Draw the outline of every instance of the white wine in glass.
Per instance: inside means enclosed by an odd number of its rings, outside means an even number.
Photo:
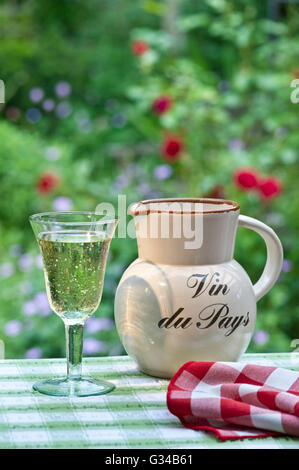
[[[47,294],[52,310],[64,321],[66,332],[67,354],[67,377],[62,379],[53,379],[40,381],[35,384],[33,388],[42,393],[59,396],[84,396],[104,394],[112,390],[114,385],[102,380],[81,377],[83,329],[85,321],[92,315],[99,305],[102,294],[106,263],[110,245],[117,223],[117,219],[107,219],[91,212],[59,212],[51,213],[35,214],[29,218],[38,242],[42,256]]]

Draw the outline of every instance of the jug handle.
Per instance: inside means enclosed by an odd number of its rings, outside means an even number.
[[[258,220],[244,215],[239,215],[238,225],[252,230],[261,235],[265,242],[267,250],[267,258],[265,267],[259,280],[253,286],[254,293],[257,301],[269,291],[275,283],[278,278],[281,271],[283,260],[283,251],[281,243],[277,235],[270,227]]]

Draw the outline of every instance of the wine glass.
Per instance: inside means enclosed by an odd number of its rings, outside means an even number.
[[[106,381],[90,378],[81,378],[82,360],[83,330],[86,320],[92,315],[99,305],[102,294],[106,263],[110,245],[118,220],[114,219],[109,219],[93,212],[50,212],[32,215],[29,219],[42,255],[47,296],[52,309],[65,323],[66,338],[67,364],[67,377],[43,380],[34,384],[33,389],[47,395],[62,396],[85,396],[105,394],[114,389],[114,385]]]

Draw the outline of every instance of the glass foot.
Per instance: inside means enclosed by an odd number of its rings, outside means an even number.
[[[111,392],[115,388],[114,384],[103,380],[99,380],[91,378],[83,378],[76,380],[69,380],[66,378],[60,378],[58,379],[52,379],[44,380],[37,382],[33,385],[33,389],[43,394],[55,396],[76,396],[80,397],[102,395]]]

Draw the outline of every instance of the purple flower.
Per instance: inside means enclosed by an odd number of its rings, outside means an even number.
[[[278,127],[280,128],[275,129],[274,134],[276,137],[283,138],[288,134],[288,129],[283,127]]]
[[[72,209],[73,208],[73,204],[72,200],[67,197],[63,197],[63,196],[61,197],[57,197],[53,202],[53,206],[54,210],[59,211],[68,211]]]
[[[124,114],[120,113],[115,115],[111,118],[111,125],[116,128],[120,128],[124,127],[127,121],[127,117]]]
[[[118,176],[113,184],[113,187],[118,190],[120,190],[127,187],[130,183],[130,178],[129,176],[125,174],[122,174]]]
[[[126,166],[126,170],[129,175],[134,176],[141,176],[143,173],[142,167],[141,169],[136,163],[133,162],[127,165]]]
[[[21,293],[26,295],[27,294],[31,293],[33,289],[33,286],[31,282],[27,280],[22,282],[19,285],[19,289]]]
[[[39,87],[35,87],[31,89],[29,95],[31,101],[35,103],[39,102],[43,99],[44,95],[44,91],[40,88]]]
[[[152,153],[156,150],[156,146],[152,143],[147,141],[142,141],[137,144],[135,148],[137,153],[143,155],[151,154]]]
[[[0,267],[0,276],[3,278],[7,278],[14,274],[15,270],[15,269],[14,265],[10,262],[4,262]]]
[[[47,147],[45,155],[46,159],[50,161],[55,161],[59,159],[61,155],[61,151],[58,147],[52,146],[48,147]]]
[[[119,101],[113,98],[109,98],[105,103],[105,108],[107,112],[111,113],[116,112],[116,111],[119,107]]]
[[[85,328],[88,333],[92,334],[97,332],[101,330],[109,330],[113,327],[114,323],[112,319],[108,318],[99,318],[91,317],[87,320]]]
[[[265,215],[265,220],[267,224],[272,225],[277,227],[285,225],[286,222],[284,216],[280,213],[272,211],[266,214]]]
[[[167,179],[172,175],[173,171],[172,167],[170,165],[166,164],[164,164],[157,166],[154,170],[154,174],[155,178],[159,180],[163,180]]]
[[[35,315],[38,311],[38,309],[34,300],[30,300],[26,302],[25,302],[22,307],[22,310],[25,315],[30,316]]]
[[[44,99],[43,105],[42,103],[43,109],[47,112],[49,112],[53,110],[55,106],[55,104],[54,100],[50,99],[46,99],[45,101]]]
[[[226,93],[230,90],[230,86],[229,82],[228,82],[225,80],[221,80],[218,84],[218,88],[220,92],[220,93],[224,94]]]
[[[105,290],[114,293],[116,288],[117,288],[117,284],[113,278],[107,275],[106,277],[105,284]]]
[[[263,345],[268,342],[269,338],[269,334],[265,331],[263,330],[259,330],[254,334],[253,339],[254,342],[259,345]]]
[[[7,336],[14,337],[18,335],[21,331],[22,329],[22,324],[20,321],[16,320],[10,320],[4,327],[4,331]]]
[[[51,308],[49,304],[46,292],[43,291],[39,291],[35,296],[33,300],[35,304],[38,313],[39,312],[40,312],[42,316],[48,316],[51,312]]]
[[[245,149],[245,145],[243,141],[240,139],[233,139],[229,142],[228,146],[229,150],[233,152],[239,152]]]
[[[38,254],[35,259],[36,264],[38,268],[43,269],[43,262],[41,254]]]
[[[72,112],[72,106],[66,101],[62,101],[62,102],[58,104],[55,111],[58,118],[63,119],[69,116]]]
[[[288,272],[292,270],[293,265],[291,261],[286,259],[284,259],[283,262],[282,267],[282,271],[284,272]]]
[[[55,89],[56,95],[61,98],[64,98],[70,95],[71,91],[71,86],[68,82],[64,81],[61,81],[56,84]]]
[[[90,120],[88,112],[84,109],[81,109],[75,112],[74,118],[76,122],[78,125],[82,122],[88,121]]]
[[[25,357],[28,359],[37,359],[41,357],[42,357],[42,350],[38,347],[32,347],[26,351]]]
[[[49,304],[46,292],[42,291],[40,291],[35,295],[33,299],[28,301],[23,304],[22,309],[23,313],[28,316],[31,316],[36,314],[39,313],[43,316],[48,316],[51,312],[51,308]]]
[[[159,197],[159,194],[152,190],[151,186],[146,182],[142,182],[138,187],[138,191],[140,192],[141,196],[149,199],[153,199]]]
[[[83,343],[83,352],[86,354],[91,355],[106,351],[107,350],[107,346],[105,342],[97,340],[98,339],[92,338],[86,338]]]
[[[26,117],[28,121],[34,124],[41,120],[42,115],[41,112],[38,108],[31,108],[26,111]]]
[[[26,253],[22,255],[21,256],[19,259],[19,268],[24,272],[28,272],[32,268],[33,262],[33,258],[30,254]]]
[[[91,131],[93,127],[93,125],[90,119],[89,115],[86,110],[82,109],[76,112],[74,117],[80,131],[80,132],[85,133],[87,133]]]
[[[80,121],[79,120],[78,125],[79,131],[86,134],[92,131],[93,126],[92,122],[89,119],[85,119]]]
[[[10,255],[14,257],[17,257],[21,255],[22,251],[22,249],[20,245],[16,244],[13,245],[12,244],[9,250]]]
[[[97,118],[95,122],[96,128],[100,130],[104,130],[108,128],[109,126],[109,124],[107,118],[105,116],[101,116]]]

